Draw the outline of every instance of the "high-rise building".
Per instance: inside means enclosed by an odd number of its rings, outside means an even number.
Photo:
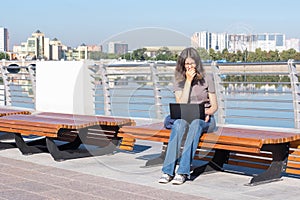
[[[222,50],[226,48],[228,48],[228,35],[225,33],[212,33],[205,31],[201,31],[203,32],[197,32],[192,35],[191,42],[192,42],[192,46],[196,48],[203,48],[207,50],[212,49],[216,50],[217,51]]]
[[[63,46],[61,42],[61,41],[55,38],[51,41],[50,39],[45,37],[44,33],[40,32],[42,31],[37,30],[37,31],[33,33],[31,37],[28,38],[26,42],[22,42],[20,46],[15,45],[13,48],[14,49],[13,51],[17,53],[19,59],[23,58],[28,59],[38,59],[55,60],[59,60],[63,58],[64,58]]]
[[[244,51],[246,50],[254,52],[258,48],[264,51],[268,51],[272,50],[273,51],[277,50],[280,52],[288,49],[286,42],[286,38],[285,34],[279,33],[273,33],[251,34],[238,34],[216,33],[212,33],[205,31],[201,32],[197,32],[192,35],[191,40],[192,46],[198,48],[203,48],[207,50],[212,49],[217,51],[221,51],[224,49],[228,49],[229,52]],[[297,52],[300,48],[296,48]]]
[[[124,54],[128,52],[128,44],[121,42],[109,42],[108,45],[108,53],[117,54],[119,55]]]
[[[9,51],[9,37],[7,28],[1,27],[0,28],[0,53],[1,51],[4,52]]]

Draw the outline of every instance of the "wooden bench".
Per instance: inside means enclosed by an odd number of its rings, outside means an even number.
[[[0,107],[0,117],[12,115],[22,114],[23,115],[27,115],[31,114],[31,112],[27,110],[20,109],[14,108],[4,107]],[[0,138],[0,149],[16,148],[15,143],[9,142],[4,142],[6,141],[10,141],[11,137],[10,135],[5,133],[1,133]]]
[[[21,114],[23,115],[27,115],[31,114],[31,112],[26,110],[19,109],[15,109],[4,107],[0,107],[0,117],[11,115]]]
[[[124,125],[134,125],[134,121],[128,118],[120,118],[96,116],[80,115],[67,114],[44,112],[28,115],[11,115],[0,118],[0,131],[11,133],[15,134],[16,145],[23,154],[31,154],[45,151],[45,145],[47,151],[49,151],[53,158],[57,161],[90,155],[98,155],[112,152],[118,143],[119,138],[118,138],[117,133],[120,127]],[[106,146],[98,151],[87,151],[69,152],[66,150],[76,150],[82,143],[102,146]],[[35,140],[31,142],[25,142],[22,136],[31,136],[31,135],[44,137],[40,140]],[[59,146],[57,146],[54,140],[66,141],[69,142]]]
[[[198,167],[193,170],[192,176],[197,176],[205,172],[220,171],[224,171],[224,164],[248,167],[248,168],[265,169],[262,173],[253,176],[248,185],[256,185],[262,183],[273,181],[281,179],[283,172],[300,175],[300,160],[298,148],[300,137],[300,133],[281,132],[277,131],[241,128],[219,127],[214,133],[204,133],[201,137],[195,159],[201,159],[209,162],[203,166]],[[156,141],[167,144],[169,139],[170,130],[164,128],[162,123],[155,123],[146,125],[129,127],[125,126],[120,129],[118,136],[122,137],[122,141],[119,148],[125,150],[132,150],[136,139]],[[147,161],[146,166],[162,164],[165,154],[165,145],[159,158]],[[290,162],[287,164],[287,159]]]

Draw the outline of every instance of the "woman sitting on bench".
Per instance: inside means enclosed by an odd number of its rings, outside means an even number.
[[[213,76],[205,73],[202,64],[201,59],[196,49],[192,48],[186,48],[181,53],[178,58],[175,73],[175,80],[174,89],[177,103],[200,103],[207,102],[205,106],[205,120],[197,119],[193,120],[190,124],[183,119],[177,119],[172,126],[165,159],[162,170],[163,173],[158,183],[166,183],[171,182],[178,185],[184,183],[190,175],[190,167],[198,145],[200,136],[204,132],[211,132],[215,129],[216,125],[213,114],[217,111],[218,106],[215,91],[215,87],[213,79]],[[184,144],[182,154],[180,152],[181,145],[183,138],[186,138]],[[175,176],[175,169],[177,161],[180,161],[179,166]]]

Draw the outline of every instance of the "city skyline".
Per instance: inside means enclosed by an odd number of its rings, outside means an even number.
[[[172,43],[179,41],[185,43],[190,40],[191,35],[195,32],[203,31],[237,33],[261,33],[270,32],[286,34],[287,38],[300,38],[300,29],[295,25],[300,17],[297,11],[300,2],[293,0],[289,1],[289,5],[279,3],[281,2],[267,1],[260,1],[254,0],[249,3],[233,0],[225,1],[205,2],[189,0],[183,2],[178,0],[168,1],[160,1],[156,0],[141,3],[137,0],[117,1],[102,1],[90,0],[89,2],[68,0],[60,1],[55,0],[49,1],[28,0],[28,1],[17,0],[15,1],[6,1],[2,3],[3,9],[0,15],[0,26],[7,28],[9,32],[10,42],[9,48],[12,49],[12,45],[19,45],[35,31],[40,30],[52,39],[57,38],[68,46],[75,47],[83,43],[90,45],[95,44],[103,45],[110,40],[117,40],[117,38],[131,38],[134,42],[139,43],[144,42],[146,46],[153,41],[154,45],[172,45]],[[149,30],[158,32],[149,36]],[[168,37],[169,33],[173,33],[174,37]]]

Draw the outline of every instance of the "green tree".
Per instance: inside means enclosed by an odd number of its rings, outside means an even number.
[[[279,51],[277,50],[273,51],[269,51],[267,54],[267,60],[273,62],[278,62],[280,60]]]
[[[294,60],[299,61],[300,61],[300,52],[296,52],[296,54],[294,56]]]
[[[210,60],[210,56],[206,49],[204,48],[197,48],[197,50],[203,62],[204,61]]]
[[[0,52],[0,60],[4,59],[9,60],[9,55],[8,54],[4,52]]]
[[[143,48],[135,50],[132,52],[132,59],[135,60],[148,60],[148,57],[145,53],[147,49],[146,48]]]
[[[218,60],[218,56],[214,49],[210,48],[209,51],[209,55],[211,60]]]
[[[294,59],[294,58],[297,54],[296,50],[291,48],[292,49],[282,51],[280,54],[280,60],[283,61],[288,61],[290,59]]]

